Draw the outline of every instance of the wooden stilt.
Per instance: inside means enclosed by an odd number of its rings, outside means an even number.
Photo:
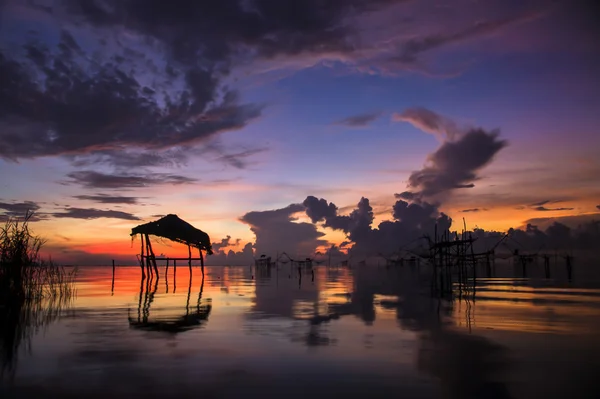
[[[157,266],[156,259],[155,255],[153,251],[151,242],[148,235],[146,233],[146,239],[149,251],[150,261],[150,266],[154,268],[154,271],[158,278],[158,270]]]
[[[145,279],[144,262],[144,241],[143,234],[140,234],[141,248],[140,259],[140,263],[142,274],[142,279]]]
[[[189,258],[188,263],[190,275],[191,277],[192,271],[192,260],[191,247],[192,246],[188,245],[188,250]]]
[[[148,236],[149,235],[145,234],[145,245],[146,255],[145,260],[146,258],[146,263],[145,263],[148,274],[148,275],[152,275],[151,264],[150,253],[150,249],[148,243]]]

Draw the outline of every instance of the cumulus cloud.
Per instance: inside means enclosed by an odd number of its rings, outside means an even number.
[[[363,127],[367,126],[373,122],[381,116],[381,110],[376,112],[366,113],[347,117],[334,123],[336,124],[351,127]]]
[[[98,188],[105,189],[136,188],[157,185],[177,185],[193,183],[198,180],[188,177],[179,175],[160,173],[150,173],[142,175],[132,174],[109,174],[93,171],[78,171],[67,174],[68,179],[64,184],[76,184],[85,188],[98,189]]]
[[[74,198],[81,200],[93,201],[94,202],[109,204],[137,204],[139,199],[138,197],[124,196],[117,196],[119,195],[114,196],[105,194],[99,194],[95,195],[82,195],[74,196]]]
[[[415,241],[426,234],[432,234],[437,223],[441,231],[451,226],[451,219],[437,209],[437,205],[426,202],[418,201],[411,203],[402,200],[398,200],[389,212],[393,220],[381,222],[375,229],[372,225],[374,220],[372,208],[368,199],[363,197],[348,215],[338,215],[336,205],[324,199],[318,199],[312,195],[305,199],[306,213],[314,223],[322,221],[324,227],[343,231],[354,245],[351,250],[352,254],[358,256],[372,256],[381,253],[389,254],[399,251],[403,244],[408,244]]]
[[[224,250],[222,249],[232,246],[237,245],[242,241],[238,238],[233,241],[231,240],[231,236],[227,235],[227,236],[220,241],[221,242],[216,242],[212,243],[212,247],[214,252],[218,252]]]
[[[129,213],[120,211],[108,210],[102,210],[91,208],[76,208],[68,207],[70,208],[65,208],[64,212],[57,212],[50,214],[56,218],[63,218],[86,219],[111,218],[127,220],[141,220],[141,219]]]
[[[305,206],[301,204],[292,204],[286,207],[274,210],[260,211],[254,211],[246,213],[240,220],[250,226],[251,231],[255,234],[256,238],[254,246],[256,250],[256,254],[273,254],[284,251],[291,256],[310,256],[314,254],[318,246],[327,244],[327,242],[320,238],[325,235],[318,231],[315,225],[311,223],[301,222],[297,222],[293,215],[300,212],[304,212]]]

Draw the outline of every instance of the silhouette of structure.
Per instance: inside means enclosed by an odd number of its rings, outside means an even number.
[[[202,274],[204,275],[204,259],[202,251],[206,251],[207,255],[213,255],[211,243],[208,234],[194,227],[174,214],[170,214],[158,220],[140,225],[132,229],[131,236],[140,235],[141,244],[140,261],[140,265],[142,269],[142,277],[145,278],[144,265],[151,275],[153,269],[158,274],[156,259],[149,236],[151,235],[166,238],[172,241],[184,244],[188,246],[188,264],[191,272],[192,253],[191,248],[197,248],[199,253],[199,259],[201,263]]]
[[[150,308],[158,287],[158,278],[153,281],[153,276],[150,276],[144,285],[144,279],[141,280],[138,306],[137,313],[137,317],[128,316],[128,320],[130,328],[140,330],[165,332],[174,334],[184,332],[201,326],[207,321],[212,308],[212,302],[209,298],[203,303],[202,297],[204,285],[204,276],[200,287],[197,302],[195,306],[190,306],[190,299],[192,287],[192,280],[190,276],[185,312],[181,316],[162,318],[158,317],[150,318]]]
[[[267,267],[271,266],[271,257],[263,254],[260,258],[256,259],[255,260],[255,266],[258,267]]]

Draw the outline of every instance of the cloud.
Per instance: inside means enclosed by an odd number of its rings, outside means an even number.
[[[521,14],[503,18],[486,21],[480,21],[461,30],[456,31],[452,33],[446,32],[424,36],[409,40],[402,44],[399,55],[395,57],[395,60],[405,63],[412,63],[416,62],[420,54],[444,46],[488,35],[495,33],[512,24],[530,21],[539,18],[543,13],[539,11],[528,11]]]
[[[67,174],[67,178],[71,179],[63,183],[68,184],[77,184],[86,188],[99,189],[107,189],[136,188],[159,185],[177,185],[195,183],[197,180],[189,177],[171,174],[159,173],[148,173],[143,175],[131,174],[108,174],[92,171],[78,171]]]
[[[81,200],[93,201],[95,202],[109,204],[137,204],[139,197],[123,196],[113,196],[105,194],[98,194],[96,195],[82,195],[74,196],[74,198]]]
[[[256,148],[254,149],[249,149],[238,152],[230,153],[226,153],[222,152],[220,156],[216,159],[235,168],[240,169],[246,169],[250,163],[246,160],[254,155],[266,152],[269,148]]]
[[[0,215],[0,222],[5,222],[11,219],[17,219],[22,220],[28,212],[33,212],[33,214],[29,219],[30,222],[33,222],[46,219],[46,214],[38,212],[41,208],[39,204],[35,202],[31,201],[24,201],[22,202],[14,202],[10,203],[6,202],[0,202],[0,211],[4,211]]]
[[[431,197],[458,188],[469,188],[474,187],[474,181],[478,180],[477,172],[491,161],[498,152],[507,145],[507,141],[499,139],[499,131],[488,132],[482,129],[472,129],[455,141],[446,141],[433,153],[428,156],[428,161],[423,169],[413,172],[410,176],[408,182],[409,188],[425,197]]]
[[[320,238],[325,234],[318,231],[315,225],[311,223],[298,222],[292,217],[296,213],[305,211],[305,206],[301,204],[292,204],[288,206],[280,209],[261,211],[254,211],[246,213],[240,220],[250,226],[251,231],[255,234],[256,238],[254,246],[256,250],[256,254],[271,254],[273,257],[276,252],[280,253],[284,251],[293,257],[302,256],[312,256],[318,246],[327,244],[328,243]]]
[[[11,215],[18,215],[22,216],[28,211],[34,212],[40,209],[40,206],[36,202],[30,201],[26,201],[22,202],[14,202],[12,203],[0,202],[0,209]]]
[[[7,1],[0,5],[7,18],[26,10],[44,13],[43,23],[33,19],[22,21],[23,27],[44,32],[35,36],[9,35],[0,53],[0,157],[14,161],[45,156],[77,157],[76,166],[81,167],[96,162],[106,162],[122,167],[171,165],[181,159],[162,152],[204,145],[224,132],[243,129],[264,113],[264,104],[243,103],[232,85],[247,66],[250,70],[263,62],[265,70],[283,69],[291,62],[298,69],[311,65],[340,64],[356,71],[370,72],[396,59],[410,60],[401,70],[415,70],[415,61],[422,52],[496,31],[512,23],[531,20],[538,14],[523,12],[501,19],[472,24],[480,15],[462,18],[456,23],[467,27],[451,32],[429,33],[431,28],[441,25],[427,20],[431,16],[405,0],[368,0],[283,2],[272,0],[251,1],[226,0],[216,4],[187,0],[176,2],[153,2],[151,7],[132,0],[71,0],[54,3],[51,12],[41,11],[36,4]],[[350,117],[340,122],[352,126],[363,126],[374,120],[376,113]],[[377,21],[389,15],[396,21],[426,20],[422,24],[395,23],[382,28]],[[245,162],[237,162],[240,157],[226,156],[222,160],[242,169]]]
[[[568,208],[564,207],[558,208],[547,208],[543,206],[540,206],[533,208],[537,211],[561,211],[572,210],[575,208]]]
[[[303,204],[306,208],[306,213],[310,218],[313,223],[319,222],[329,218],[336,217],[338,209],[333,203],[329,203],[324,199],[319,199],[313,196],[309,196],[304,200]]]
[[[378,112],[373,112],[351,116],[335,122],[335,124],[342,125],[350,127],[364,127],[370,124],[380,117],[382,113],[381,111],[376,111]]]
[[[452,140],[459,134],[459,130],[455,122],[448,118],[440,115],[428,109],[421,107],[416,107],[407,109],[400,113],[394,113],[392,116],[392,120],[396,122],[407,122],[419,129],[425,132],[435,135],[442,140],[448,139]]]
[[[69,207],[63,212],[52,213],[51,216],[58,218],[92,219],[105,218],[111,218],[127,220],[141,220],[141,219],[129,213],[120,211],[106,210],[102,210],[91,208],[73,208]]]
[[[222,241],[212,243],[212,247],[215,253],[222,252],[226,248],[232,246],[236,246],[240,244],[241,240],[240,238],[236,239],[232,242],[231,236],[228,235],[224,238],[220,240]]]
[[[484,208],[472,208],[470,209],[466,209],[461,211],[461,213],[474,213],[488,210]]]
[[[433,234],[436,224],[442,230],[450,227],[452,220],[439,211],[436,205],[420,201],[409,203],[399,199],[389,211],[394,220],[381,222],[376,228],[371,227],[374,219],[373,211],[368,198],[363,197],[349,215],[345,216],[337,214],[337,206],[324,199],[318,199],[312,195],[305,199],[306,213],[314,223],[324,221],[323,226],[344,232],[350,241],[355,244],[350,251],[353,256],[372,256],[382,253],[389,254],[397,252],[403,244],[414,242],[426,234]]]

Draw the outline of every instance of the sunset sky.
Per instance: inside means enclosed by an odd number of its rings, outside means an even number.
[[[306,245],[297,251],[347,240],[345,230],[333,229],[331,219],[311,216],[303,210],[308,195],[336,204],[338,215],[349,215],[363,197],[368,198],[374,215],[373,228],[391,217],[398,200],[432,205],[455,220],[492,231],[524,226],[529,219],[546,226],[553,219],[580,222],[600,215],[600,63],[598,15],[594,1],[420,0],[289,0],[223,0],[216,2],[184,0],[64,0],[0,0],[0,214],[18,217],[28,208],[37,211],[33,230],[47,238],[47,251],[64,262],[98,263],[116,257],[130,259],[137,249],[128,236],[132,227],[172,212],[208,233],[214,243],[230,236],[230,248],[236,251],[257,240],[270,249],[301,236]],[[287,235],[276,229],[280,220],[297,224],[297,233]],[[181,247],[158,249],[174,255]]]

